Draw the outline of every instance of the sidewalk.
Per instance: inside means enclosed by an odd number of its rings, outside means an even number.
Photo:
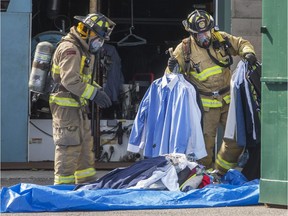
[[[112,211],[103,211],[87,212],[83,211],[79,212],[53,212],[21,213],[1,213],[1,215],[13,216],[17,216],[21,215],[26,216],[30,215],[37,216],[59,216],[93,216],[97,215],[106,216],[135,216],[133,215],[141,216],[148,215],[171,216],[169,215],[178,216],[189,216],[193,215],[202,216],[212,216],[216,215],[223,216],[227,215],[228,216],[247,216],[245,215],[254,216],[269,216],[273,215],[282,216],[288,216],[288,212],[287,209],[275,208],[269,208],[263,205],[259,205],[255,206],[251,206],[211,208],[200,208],[180,209],[146,210]],[[21,183],[30,183],[42,185],[53,185],[53,171],[39,170],[5,170],[1,172],[1,187],[9,187],[16,184]],[[111,170],[99,170],[97,172],[99,177],[101,177],[109,172]]]

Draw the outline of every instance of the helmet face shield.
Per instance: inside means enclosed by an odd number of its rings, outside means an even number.
[[[107,27],[106,33],[104,38],[106,39],[104,40],[110,40],[110,36],[115,26],[115,24],[113,25],[111,25]],[[112,20],[111,22],[113,23]]]
[[[195,36],[193,36],[196,41],[197,42],[199,46],[206,48],[209,47],[211,40],[211,31],[207,31],[205,32],[200,33],[196,34],[192,34]]]

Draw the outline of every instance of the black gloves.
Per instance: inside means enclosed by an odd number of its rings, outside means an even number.
[[[93,102],[94,102],[102,108],[107,108],[111,106],[112,104],[112,103],[109,97],[102,89],[98,89],[94,98],[93,97]]]
[[[170,57],[168,60],[168,67],[170,71],[171,72],[172,72],[176,65],[177,63],[178,65],[178,62],[176,58],[174,57]]]
[[[247,53],[244,57],[248,62],[249,66],[254,66],[257,62],[257,60],[256,56],[252,53]]]

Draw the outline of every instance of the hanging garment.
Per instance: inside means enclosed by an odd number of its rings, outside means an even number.
[[[230,84],[230,94],[231,98],[228,113],[226,124],[226,127],[224,133],[224,138],[231,139],[231,140],[235,139],[236,123],[236,104],[235,97],[236,99],[235,93],[236,95],[235,88],[235,80],[237,75],[238,75],[237,73],[233,73]]]
[[[187,85],[188,92],[190,96],[188,101],[189,103],[189,107],[194,110],[191,114],[191,125],[193,125],[192,130],[192,138],[191,142],[187,144],[186,153],[189,154],[199,152],[201,152],[203,147],[202,145],[197,145],[197,143],[204,143],[204,138],[201,132],[203,128],[202,125],[202,114],[201,110],[199,106],[199,102],[197,99],[197,95],[200,97],[197,93],[195,87],[192,85],[191,87],[191,83],[185,79],[183,75],[179,76],[181,82],[182,82]],[[200,131],[195,129],[195,127],[200,127],[201,125],[201,129]]]
[[[104,91],[108,94],[110,98],[113,102],[117,102],[118,100],[119,93],[121,89],[124,82],[124,78],[122,72],[121,59],[115,47],[111,45],[104,43],[103,46],[103,56],[107,56],[111,59],[109,59],[106,84],[105,82],[104,86]]]
[[[260,140],[261,135],[260,132],[260,115],[259,111],[260,103],[259,87],[260,77],[261,71],[257,71],[260,73],[257,76],[259,80],[253,77],[253,82],[251,82],[249,74],[252,71],[249,71],[246,64],[242,61],[240,61],[237,66],[236,70],[232,76],[231,83],[231,101],[229,109],[226,127],[224,137],[230,139],[234,139],[237,141],[237,145],[240,146],[245,147],[245,150],[248,151],[249,156],[247,161],[243,168],[242,173],[249,179],[260,178],[260,157],[261,159],[260,149],[261,145]],[[254,89],[257,93],[255,98]],[[258,86],[254,86],[255,82]]]
[[[235,98],[236,104],[236,136],[237,144],[242,147],[245,147],[246,145],[246,127],[245,120],[248,120],[246,119],[245,118],[245,113],[243,104],[245,101],[245,99],[242,91],[243,83],[236,87],[235,92],[236,100]],[[245,108],[247,108],[246,106]]]
[[[251,84],[246,80],[247,65],[244,61],[240,61],[232,77],[231,82],[231,100],[229,109],[228,114],[227,122],[224,134],[224,137],[230,139],[235,139],[238,145],[242,147],[246,146],[248,140],[248,143],[251,143],[251,139],[258,142],[259,138],[260,122],[259,117],[257,113],[255,101],[253,100],[251,92]]]
[[[261,145],[260,143],[254,147],[249,147],[245,148],[247,149],[249,153],[249,157],[247,162],[241,172],[249,181],[256,179],[260,179],[261,175],[260,177],[261,156]]]
[[[246,147],[250,146],[254,146],[258,143],[260,142],[260,120],[259,118],[256,104],[252,97],[251,92],[248,92],[248,96],[247,93],[246,88],[242,83],[240,86],[240,91],[244,116],[243,121],[244,119],[245,127],[245,139]],[[237,127],[239,121],[240,120],[236,119],[237,123]],[[251,103],[249,103],[249,98],[250,100]],[[251,87],[249,83],[249,88]]]
[[[170,74],[156,80],[152,83],[142,99],[133,125],[128,144],[127,150],[133,152],[138,152],[142,149],[144,149],[143,155],[147,157],[154,157],[165,154],[174,153],[182,153],[187,154],[194,152],[199,159],[205,157],[207,154],[205,148],[203,134],[201,126],[201,112],[196,102],[195,91],[194,87],[187,82],[181,74]]]
[[[201,126],[203,131],[203,119],[204,109],[202,103],[202,102],[199,91],[197,87],[194,83],[190,82],[192,81],[188,79],[187,76],[184,76],[185,80],[191,84],[194,88],[196,92],[196,100],[199,108],[201,112]]]

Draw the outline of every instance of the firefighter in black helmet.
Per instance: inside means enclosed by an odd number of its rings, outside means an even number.
[[[49,102],[53,120],[53,137],[55,145],[54,184],[75,184],[91,182],[96,180],[96,172],[94,165],[93,139],[91,135],[91,125],[87,113],[87,107],[90,100],[97,104],[100,108],[105,108],[111,106],[111,101],[109,97],[95,81],[91,82],[95,53],[100,49],[104,42],[110,39],[110,35],[115,25],[111,20],[102,14],[98,13],[93,13],[84,17],[80,16],[74,16],[80,22],[75,26],[71,27],[70,32],[63,38],[57,47],[53,56],[52,75],[53,79],[58,85],[57,90],[50,94]]]
[[[183,20],[183,22],[182,22],[184,26],[186,31],[187,31],[191,34],[198,45],[205,48],[210,46],[212,36],[211,34],[211,30],[214,26],[214,21],[213,17],[209,14],[202,10],[196,10],[189,14],[187,20]]]
[[[80,34],[82,38],[88,40],[85,42],[89,43],[89,51],[93,53],[97,52],[97,51],[103,44],[105,39],[106,41],[110,40],[110,35],[114,28],[115,24],[115,23],[103,15],[99,13],[95,14],[89,14],[85,17],[81,16],[75,16],[74,18],[79,21],[77,28],[78,33]]]
[[[197,161],[208,168],[215,168],[219,170],[220,174],[226,173],[228,169],[235,167],[239,156],[242,150],[234,140],[223,140],[221,148],[217,156],[215,166],[213,164],[213,160],[215,141],[218,125],[222,124],[225,128],[230,100],[230,88],[231,72],[230,67],[234,61],[232,57],[237,55],[247,60],[252,67],[257,61],[254,49],[250,42],[240,37],[233,36],[225,32],[218,31],[215,26],[213,17],[204,10],[193,10],[182,23],[186,31],[190,33],[190,37],[183,40],[176,48],[168,61],[168,72],[172,72],[176,65],[179,64],[181,72],[185,74],[190,81],[194,83],[198,88],[204,110],[203,121],[203,130],[206,150],[208,155],[204,158]]]

